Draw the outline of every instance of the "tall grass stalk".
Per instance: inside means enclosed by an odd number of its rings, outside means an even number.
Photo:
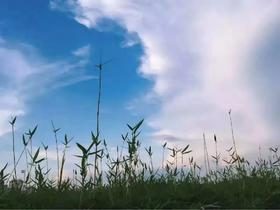
[[[100,130],[99,126],[100,110],[101,99],[102,83],[102,66],[100,63],[98,66],[99,75],[98,92],[97,108],[96,117],[96,133],[98,136],[100,132],[99,128]]]
[[[99,139],[100,135],[100,109],[101,101],[102,83],[102,73],[104,65],[105,65],[112,61],[112,59],[109,60],[105,62],[102,62],[102,55],[100,55],[100,59],[99,64],[96,64],[96,66],[99,72],[98,87],[98,97],[97,102],[96,119],[96,135]],[[94,165],[94,182],[96,185],[97,176],[99,176],[98,163],[98,158],[101,156],[97,153],[98,149],[98,143],[99,145],[101,141],[98,141],[98,138],[95,144],[95,150]]]
[[[100,155],[99,153],[103,150],[98,150],[98,147],[101,142],[99,139],[99,135],[96,135],[96,136],[92,133],[91,132],[92,136],[92,143],[94,146],[95,150],[93,154],[94,154],[94,160],[93,181],[94,185],[98,184],[97,183],[98,176],[101,174],[99,174],[98,163],[98,159],[102,157]]]
[[[33,137],[36,131],[38,126],[36,125],[34,129],[32,130],[28,129],[30,130],[25,134],[28,135],[28,139],[25,143],[25,138],[23,134],[23,140],[25,144],[24,143],[24,147],[17,160],[15,165],[16,167],[19,163],[19,162],[21,159],[24,153],[25,152],[28,145],[32,140]],[[7,180],[8,181],[9,181],[11,177],[14,172],[15,168],[14,167]]]
[[[17,117],[15,117],[17,116],[13,117],[11,121],[9,122],[12,128],[12,145],[13,157],[14,171],[15,179],[17,179],[17,175],[16,164],[15,147],[15,130],[14,128]]]
[[[29,169],[28,158],[27,150],[28,140],[27,142],[25,136],[23,133],[22,138],[24,149],[23,150],[25,154],[26,168],[26,173]]]
[[[217,138],[215,134],[214,135],[215,149],[215,159],[216,171],[218,171],[218,166],[219,158],[218,153],[217,142]]]
[[[236,158],[238,158],[238,154],[236,144],[234,132],[233,126],[232,115],[231,117],[232,110],[230,109],[228,113],[229,115],[230,124],[232,139],[235,152]]]
[[[60,171],[59,156],[58,143],[58,139],[57,134],[60,130],[60,128],[56,128],[52,120],[51,122],[53,131],[55,139],[56,147],[56,151],[57,167],[57,181],[59,184],[59,175]]]
[[[166,141],[162,146],[162,169],[164,169],[165,153],[165,151],[167,143]]]
[[[215,161],[216,169],[216,173],[218,170],[219,164],[220,154],[218,154],[218,143],[216,134],[214,134],[215,149],[215,156],[212,155],[212,157]]]
[[[209,156],[206,142],[205,133],[203,133],[204,150],[204,158],[206,173],[207,174],[211,171],[209,159]]]
[[[152,158],[152,153],[153,155],[151,146],[148,147],[150,148],[145,148],[146,151],[149,157],[150,161],[150,170],[153,171],[154,171],[153,163]]]
[[[102,69],[103,67],[102,62],[100,57],[100,63],[97,65],[96,66],[98,69],[99,74],[98,87],[98,98],[97,102],[96,119],[96,133],[97,137],[99,137],[100,131],[99,125],[100,113],[101,96],[102,86]],[[97,167],[98,162],[97,161],[98,157],[96,152],[94,159],[94,169],[93,174],[94,184],[96,184],[97,174]],[[97,143],[96,145],[95,143],[95,151],[97,151],[98,147]]]
[[[259,159],[262,160],[262,156],[261,147],[259,144]]]
[[[35,133],[37,129],[37,126],[35,126],[35,127],[31,132],[30,128],[29,131],[25,134],[29,137],[30,149],[30,153],[32,157],[33,154],[33,138],[32,138]]]
[[[63,144],[64,146],[63,153],[62,157],[60,170],[59,177],[58,188],[60,189],[61,187],[63,175],[63,172],[66,159],[66,151],[69,147],[69,143],[73,140],[71,138],[70,141],[65,133],[65,135]]]
[[[45,155],[46,169],[47,173],[49,171],[48,160],[48,146],[43,143],[42,142],[43,149],[44,147]],[[49,178],[48,176],[47,178]]]

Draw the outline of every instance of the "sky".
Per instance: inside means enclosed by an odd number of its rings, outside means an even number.
[[[112,151],[121,142],[120,135],[127,131],[126,123],[134,124],[144,117],[145,121],[141,137],[144,145],[153,145],[158,156],[160,144],[167,141],[169,145],[181,146],[190,144],[198,159],[202,157],[202,136],[204,132],[211,152],[214,148],[213,135],[217,134],[219,149],[223,151],[232,145],[228,111],[231,110],[235,135],[240,154],[249,156],[257,154],[259,146],[265,151],[271,146],[278,145],[280,119],[278,105],[280,98],[279,78],[280,32],[280,2],[276,0],[232,0],[219,2],[212,0],[119,0],[44,0],[16,1],[2,0],[0,8],[0,114],[0,135],[1,151],[4,161],[11,162],[7,157],[11,146],[11,135],[9,123],[11,116],[18,116],[16,127],[16,136],[19,142],[22,133],[39,124],[36,136],[37,147],[43,142],[50,145],[51,154],[55,161],[54,142],[51,130],[51,119],[61,129],[60,138],[66,133],[77,141],[88,144],[91,130],[95,131],[98,76],[95,64],[99,62],[101,55],[104,60],[113,59],[104,69],[101,110],[101,134],[111,146]]]

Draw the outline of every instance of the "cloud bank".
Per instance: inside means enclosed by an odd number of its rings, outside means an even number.
[[[140,74],[154,82],[154,86],[147,95],[152,95],[160,101],[158,111],[150,116],[147,120],[149,125],[156,131],[152,134],[156,138],[177,142],[190,143],[195,148],[202,147],[202,132],[206,133],[207,138],[212,138],[213,133],[216,133],[223,147],[231,147],[231,137],[227,111],[232,108],[232,113],[237,141],[241,151],[257,150],[259,144],[266,145],[272,145],[279,135],[275,129],[280,123],[279,117],[273,120],[267,116],[274,114],[275,109],[266,110],[272,99],[279,98],[277,81],[268,79],[261,80],[263,74],[257,74],[260,70],[260,65],[256,65],[259,60],[266,61],[264,56],[259,57],[256,52],[261,52],[264,45],[267,41],[268,36],[278,24],[280,19],[280,2],[276,0],[232,0],[220,2],[212,0],[201,1],[193,0],[188,1],[184,0],[122,0],[118,1],[112,0],[68,0],[65,7],[74,14],[74,19],[89,28],[99,28],[98,23],[104,19],[113,20],[126,29],[128,34],[137,34],[144,49],[144,53],[141,58]],[[63,1],[50,1],[53,9],[61,8]],[[279,77],[279,71],[274,73],[272,77]],[[263,100],[267,94],[274,96]],[[275,62],[277,58],[271,61]]]
[[[78,62],[74,59],[66,60],[51,61],[41,56],[37,49],[30,45],[23,43],[16,43],[8,41],[1,37],[0,42],[0,96],[0,112],[1,116],[0,123],[0,136],[8,132],[10,128],[8,121],[10,120],[12,115],[24,115],[28,110],[28,101],[41,94],[56,88],[70,85],[85,80],[93,79],[95,77],[87,75],[83,68],[86,64],[87,60],[88,59],[81,54],[85,51],[85,47],[74,51],[79,54]]]

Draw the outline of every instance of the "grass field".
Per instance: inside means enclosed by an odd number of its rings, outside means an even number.
[[[163,157],[161,168],[155,168],[153,164],[153,152],[151,147],[145,148],[149,158],[147,162],[142,161],[138,152],[141,146],[138,139],[143,120],[133,126],[128,125],[129,132],[122,136],[123,145],[117,149],[117,156],[113,157],[108,153],[107,143],[92,133],[92,139],[89,145],[76,144],[81,154],[76,156],[80,159],[80,163],[76,165],[79,169],[73,171],[74,177],[63,180],[64,167],[66,160],[65,155],[71,141],[66,135],[64,139],[64,148],[63,152],[57,150],[57,179],[49,179],[50,168],[48,170],[48,146],[43,145],[45,158],[39,158],[40,148],[33,148],[32,139],[38,127],[33,128],[23,136],[23,150],[17,160],[13,154],[14,166],[11,172],[6,172],[7,164],[0,172],[0,208],[118,208],[280,208],[280,186],[279,177],[280,173],[278,152],[278,148],[269,148],[273,155],[268,159],[258,158],[254,163],[250,163],[238,155],[233,146],[228,151],[231,161],[221,160],[217,150],[216,156],[208,157],[208,153],[205,153],[205,166],[198,165],[192,156],[192,152],[189,145],[181,149],[169,148],[167,144],[162,145]],[[16,180],[17,164],[21,158],[26,159],[26,166],[27,174],[24,180]],[[209,165],[209,158],[213,159],[217,169],[211,169]],[[16,117],[11,122],[13,135]],[[56,139],[58,130],[53,126],[54,135]],[[179,164],[180,160],[188,163],[183,167]],[[206,169],[206,175],[201,175],[202,167]],[[227,165],[224,167],[219,167],[222,161]],[[107,169],[102,169],[101,165],[107,165]],[[89,168],[93,173],[89,174]],[[213,141],[217,142],[215,136]],[[167,152],[170,157],[165,156]],[[91,158],[95,161],[90,162]]]

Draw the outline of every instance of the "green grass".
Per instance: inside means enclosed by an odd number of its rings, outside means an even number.
[[[162,160],[158,169],[153,161],[153,152],[151,147],[144,148],[149,158],[146,162],[141,159],[139,152],[141,145],[139,138],[142,121],[133,126],[128,125],[129,132],[122,136],[123,145],[117,151],[117,156],[112,156],[109,152],[106,141],[101,141],[98,135],[91,134],[91,138],[88,145],[83,145],[77,142],[76,145],[81,154],[74,154],[81,160],[76,165],[78,171],[74,171],[74,178],[62,179],[65,162],[67,162],[66,155],[71,140],[65,135],[63,143],[64,147],[61,157],[57,163],[57,172],[54,168],[53,174],[57,174],[57,181],[49,178],[50,171],[47,164],[47,145],[43,145],[45,158],[39,159],[40,147],[31,152],[32,139],[36,132],[37,126],[24,134],[22,152],[15,162],[15,154],[13,148],[13,170],[8,173],[6,163],[0,163],[6,166],[0,172],[0,208],[43,208],[47,209],[56,208],[154,208],[162,209],[167,208],[268,208],[280,208],[280,173],[278,148],[271,148],[272,157],[268,159],[258,157],[255,163],[250,163],[238,155],[233,146],[228,150],[230,161],[226,161],[226,166],[221,169],[221,161],[217,149],[212,157],[216,167],[209,168],[208,159],[205,164],[208,170],[206,176],[202,170],[205,166],[198,165],[192,156],[191,144],[181,148],[171,148],[166,144],[162,145]],[[23,183],[10,186],[9,182],[15,178],[17,163],[24,157],[28,162],[26,166],[28,172]],[[189,163],[184,167],[180,166],[180,162]],[[212,141],[217,145],[216,135]],[[96,172],[91,176],[89,169]],[[207,151],[205,159],[209,158]],[[30,155],[26,158],[23,154]],[[57,143],[57,136],[54,137]],[[108,166],[105,170],[104,165]]]
[[[279,208],[280,190],[280,185],[278,181],[264,178],[251,178],[247,177],[242,180],[238,180],[222,181],[216,184],[211,182],[202,184],[183,180],[177,183],[160,181],[146,182],[138,182],[131,185],[128,188],[123,185],[117,185],[100,187],[96,189],[90,189],[83,191],[79,190],[69,189],[63,191],[59,191],[53,188],[39,189],[30,193],[31,194],[17,191],[8,191],[2,194],[1,199],[1,207],[10,208],[199,208],[203,207],[228,208]],[[83,193],[82,199],[80,199],[82,193]]]

